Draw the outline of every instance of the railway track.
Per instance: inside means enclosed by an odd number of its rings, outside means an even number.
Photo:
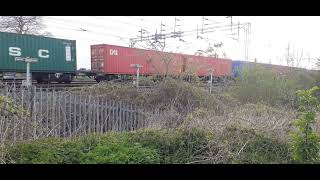
[[[90,86],[98,83],[95,81],[82,81],[78,80],[76,81],[72,81],[72,82],[68,84],[62,83],[47,83],[39,84],[35,81],[32,82],[32,85],[36,87],[47,88],[62,89],[76,87],[81,87]],[[3,81],[5,82],[0,82],[0,86],[2,84],[6,86],[16,87],[18,88],[22,86],[22,81]]]

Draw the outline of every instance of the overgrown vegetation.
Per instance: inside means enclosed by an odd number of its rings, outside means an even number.
[[[320,163],[320,139],[319,135],[315,133],[312,126],[315,122],[316,113],[319,109],[320,104],[319,99],[315,97],[315,93],[319,91],[320,89],[319,87],[313,87],[312,89],[306,90],[301,90],[297,91],[298,100],[299,106],[299,110],[301,113],[300,118],[295,121],[294,124],[297,127],[298,131],[291,134],[292,140],[291,144],[293,155],[294,160],[299,163]]]
[[[155,163],[185,163],[198,154],[204,151],[201,149],[206,145],[207,139],[204,132],[198,131],[186,131],[182,130],[172,131],[169,132],[164,130],[143,130],[136,132],[129,133],[123,132],[113,133],[109,133],[102,135],[93,135],[76,139],[67,139],[51,138],[37,141],[22,143],[9,148],[6,158],[6,163],[74,163],[97,164],[103,163],[120,164],[124,163],[128,164],[132,163],[136,164]]]
[[[12,121],[16,121],[21,123],[21,119],[23,119],[23,117],[28,117],[29,115],[27,111],[22,107],[15,104],[13,100],[7,97],[1,96],[0,97],[0,128],[1,132],[0,137],[0,163],[1,161],[5,155],[6,151],[6,137],[10,136],[15,132],[13,132],[15,127],[13,127],[9,128],[6,124],[10,124]]]
[[[271,105],[284,104],[288,104],[293,103],[294,99],[294,82],[291,80],[284,77],[279,76],[261,66],[247,66],[242,70],[241,75],[237,80],[235,86],[232,90],[232,94],[238,99],[242,102],[247,103],[253,103],[264,102]]]
[[[235,86],[231,90],[232,95],[237,98],[240,102],[247,103],[257,103],[262,102],[273,106],[277,105],[284,106],[282,105],[296,106],[296,100],[295,91],[301,89],[305,89],[313,87],[317,81],[317,73],[312,72],[300,71],[285,72],[281,73],[276,73],[262,66],[258,65],[249,65],[251,66],[246,66],[242,69],[241,74],[236,81]]]
[[[290,156],[286,145],[273,139],[267,138],[257,134],[250,130],[241,129],[240,127],[230,127],[225,130],[223,136],[216,137],[215,135],[206,131],[195,129],[155,130],[142,130],[135,132],[108,133],[103,135],[93,135],[76,139],[64,139],[52,138],[30,142],[21,143],[9,148],[6,158],[6,163],[33,164],[58,164],[62,163],[69,164],[132,164],[146,164],[205,163],[286,163],[290,162]],[[221,152],[224,152],[224,156],[221,156]],[[236,137],[237,141],[233,141]]]
[[[281,163],[319,163],[319,138],[315,128],[319,126],[317,113],[319,92],[317,88],[305,90],[316,84],[318,75],[314,73],[299,73],[288,75],[279,75],[260,66],[252,66],[245,69],[229,90],[219,94],[210,94],[207,88],[200,85],[200,80],[191,78],[191,82],[186,82],[186,76],[176,80],[168,77],[161,81],[155,81],[153,77],[141,77],[140,86],[154,86],[150,88],[142,88],[138,89],[132,84],[107,82],[83,89],[73,89],[82,93],[105,97],[109,99],[137,104],[147,109],[151,107],[160,110],[162,114],[145,120],[151,123],[146,128],[131,132],[110,132],[98,135],[92,135],[71,139],[52,138],[19,143],[13,146],[7,146],[3,157],[5,163],[43,163],[88,164],[112,163],[119,164],[124,163],[128,164],[215,163],[270,163],[274,164]],[[299,119],[292,123],[299,114]],[[296,93],[297,89],[305,89]]]
[[[27,113],[22,107],[15,105],[13,101],[9,98],[2,96],[0,96],[0,118],[3,117],[7,117],[18,116],[18,117],[27,115]]]
[[[189,113],[198,108],[205,108],[213,111],[217,113],[221,113],[223,111],[223,107],[225,107],[224,102],[215,95],[209,94],[208,90],[204,88],[200,87],[193,83],[189,83],[184,81],[180,79],[173,79],[169,77],[158,83],[155,83],[153,89],[147,89],[137,90],[137,88],[131,84],[119,84],[111,82],[101,84],[81,90],[85,93],[91,93],[95,95],[103,96],[113,100],[127,102],[136,104],[145,107],[152,107],[163,111],[167,111],[171,114],[175,114],[172,118],[178,122]],[[144,78],[144,82],[148,81],[150,84],[151,78]]]

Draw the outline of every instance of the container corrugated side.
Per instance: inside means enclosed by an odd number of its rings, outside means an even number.
[[[75,72],[77,64],[76,53],[76,41],[70,40],[51,38],[32,35],[19,34],[3,32],[0,32],[0,71],[4,72],[8,71],[14,71],[16,72],[25,71],[26,67],[25,63],[21,62],[16,62],[14,57],[26,57],[37,58],[38,62],[31,65],[31,72]]]

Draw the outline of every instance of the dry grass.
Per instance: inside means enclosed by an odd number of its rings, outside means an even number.
[[[192,163],[260,163],[266,162],[285,163],[290,162],[290,153],[285,145],[289,140],[288,133],[293,130],[292,123],[297,117],[298,113],[292,106],[273,105],[242,103],[231,96],[224,94],[209,94],[207,90],[194,84],[169,79],[156,85],[151,89],[142,89],[138,90],[131,84],[102,83],[91,87],[81,88],[74,89],[74,90],[106,97],[113,100],[119,100],[136,104],[148,107],[156,107],[161,113],[147,119],[148,124],[147,128],[154,129],[171,129],[180,128],[191,129],[196,128],[204,130],[213,136],[207,146],[207,155],[200,157],[196,157]],[[317,132],[320,132],[320,116],[319,114],[315,128]],[[275,157],[266,157],[270,155]]]

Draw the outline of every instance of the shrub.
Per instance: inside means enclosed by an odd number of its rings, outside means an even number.
[[[14,146],[10,148],[6,159],[7,159],[8,163],[29,164],[49,164],[47,163],[54,164],[63,164],[80,163],[79,159],[81,155],[80,147],[77,143],[68,141],[64,141],[63,139],[55,138],[47,138],[49,139],[40,140],[32,142],[26,143],[21,143]]]
[[[270,163],[274,164],[279,163],[290,163],[291,159],[289,150],[289,146],[285,143],[278,140],[274,138],[268,137],[264,137],[263,135],[257,134],[254,130],[246,128],[234,126],[231,126],[226,128],[223,134],[219,138],[219,140],[227,150],[229,155],[228,159],[227,159],[229,163],[239,163],[243,164],[246,163],[250,164],[263,163]]]
[[[140,77],[139,78],[139,86],[152,86],[156,85],[156,82],[154,80],[155,78],[151,76],[148,77],[142,76]]]
[[[315,97],[315,93],[320,91],[320,87],[315,87],[309,90],[301,90],[297,91],[298,100],[299,106],[299,111],[303,114],[301,114],[299,119],[294,122],[295,127],[299,130],[290,134],[292,138],[291,144],[292,154],[295,161],[299,163],[319,163],[320,157],[320,138],[318,134],[316,134],[312,128],[312,126],[315,122],[315,116],[320,104],[319,100]]]
[[[165,164],[188,163],[251,163],[291,163],[291,158],[289,148],[287,144],[276,139],[258,134],[253,130],[237,126],[230,126],[225,129],[222,134],[213,134],[199,129],[182,127],[177,129],[167,130],[153,130],[149,129],[132,132],[112,132],[101,135],[93,135],[82,137],[78,139],[73,139],[51,138],[18,144],[8,149],[7,159],[6,163],[31,164],[115,164],[156,164],[161,163]]]
[[[125,142],[118,142],[120,143],[98,145],[95,149],[87,153],[82,156],[81,161],[82,163],[97,164],[110,164],[108,163],[115,164],[146,164],[150,163],[155,164],[159,163],[159,156],[155,150],[154,149],[146,148],[142,147],[141,145],[137,143],[133,144],[129,144]]]
[[[188,163],[194,161],[196,157],[201,155],[201,154],[205,153],[208,140],[207,134],[203,131],[195,129],[189,130],[180,129],[178,130],[142,130],[137,132],[133,134],[132,138],[134,142],[138,142],[144,147],[150,147],[157,150],[160,156],[160,163],[170,164],[173,163]]]
[[[71,139],[65,140],[61,138],[51,138],[24,143],[21,143],[9,148],[6,157],[6,163],[31,164],[60,164],[99,163],[159,163],[159,157],[155,150],[148,148],[144,148],[130,141],[127,133],[109,133],[105,135],[92,135],[73,140]]]
[[[6,116],[7,117],[17,116],[20,117],[27,116],[28,114],[28,112],[21,106],[16,105],[13,101],[13,100],[7,97],[1,96],[0,97],[0,117]]]
[[[246,67],[242,70],[241,75],[237,80],[235,86],[231,89],[231,93],[238,99],[242,102],[247,103],[251,103],[264,102],[272,105],[283,104],[292,104],[294,100],[292,97],[294,97],[294,82],[286,77],[279,76],[267,69],[261,66],[256,65],[254,66],[250,66]]]
[[[139,92],[132,84],[118,84],[110,82],[100,84],[96,86],[89,87],[83,90],[87,94],[91,93],[95,95],[100,95],[108,98],[113,100],[127,102],[136,104],[141,106],[158,108],[162,110],[172,110],[179,112],[179,114],[183,116],[188,113],[199,107],[203,107],[214,110],[220,113],[219,107],[223,106],[223,102],[214,95],[209,94],[208,90],[197,86],[195,84],[186,82],[180,79],[173,79],[169,77],[158,83],[151,89],[145,90],[141,88]]]

